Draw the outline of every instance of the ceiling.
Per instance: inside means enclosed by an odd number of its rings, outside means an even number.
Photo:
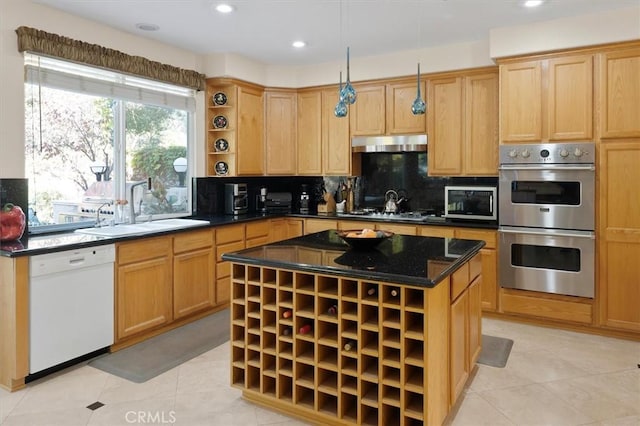
[[[266,64],[287,66],[306,65],[343,60],[348,44],[353,57],[367,56],[455,43],[489,39],[489,29],[593,13],[637,5],[640,0],[548,0],[538,8],[524,8],[521,0],[227,0],[236,10],[225,16],[214,10],[214,6],[222,2],[217,0],[31,0],[117,29],[202,54],[235,53]],[[140,23],[157,25],[159,29],[153,32],[143,31],[135,27]],[[308,44],[304,49],[295,49],[290,44],[299,38]]]

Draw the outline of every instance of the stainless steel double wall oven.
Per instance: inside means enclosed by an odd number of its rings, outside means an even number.
[[[591,142],[524,145],[504,145],[500,147],[499,192],[499,280],[502,287],[593,298],[595,283],[595,194],[595,145]]]

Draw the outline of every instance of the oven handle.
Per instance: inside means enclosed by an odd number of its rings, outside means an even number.
[[[522,164],[516,165],[507,164],[503,164],[499,166],[499,170],[505,170],[509,171],[514,170],[557,170],[561,171],[565,170],[570,171],[595,171],[595,164],[581,165],[553,164],[535,165]]]
[[[571,237],[595,239],[595,232],[589,231],[558,230],[554,229],[541,229],[543,230],[529,228],[509,227],[500,226],[498,232],[514,234],[523,234],[547,236],[564,237]]]

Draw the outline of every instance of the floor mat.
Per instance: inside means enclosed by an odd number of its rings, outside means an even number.
[[[501,368],[505,367],[513,345],[513,340],[504,338],[485,335],[482,335],[482,349],[477,362],[489,366]]]
[[[229,340],[230,320],[229,310],[225,309],[193,322],[114,353],[104,355],[89,362],[88,365],[109,373],[137,383],[142,383],[164,372],[212,349]]]

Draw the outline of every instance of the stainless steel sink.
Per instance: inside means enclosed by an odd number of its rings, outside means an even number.
[[[136,235],[142,235],[157,232],[182,229],[199,226],[208,225],[210,221],[190,219],[174,218],[134,224],[119,224],[114,226],[110,226],[98,228],[89,228],[79,229],[74,232],[90,235],[113,237]]]

